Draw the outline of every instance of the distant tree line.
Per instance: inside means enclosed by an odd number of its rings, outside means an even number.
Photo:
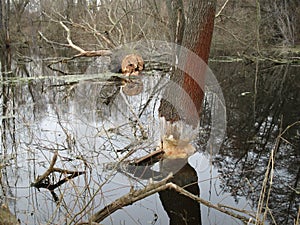
[[[174,29],[170,29],[173,18],[169,18],[170,5],[178,4],[184,6],[188,4],[188,0],[169,0],[165,2],[157,0],[65,0],[0,0],[0,32],[1,38],[0,43],[2,48],[26,48],[30,47],[31,51],[47,46],[45,39],[41,38],[41,34],[50,41],[65,43],[65,30],[59,25],[59,21],[64,21],[71,29],[73,41],[79,45],[89,49],[106,49],[125,43],[142,39],[154,39],[174,41]],[[218,4],[215,23],[214,40],[212,48],[215,54],[234,54],[238,52],[256,52],[258,47],[262,49],[277,46],[292,47],[300,42],[300,2],[296,0],[247,0],[243,1],[233,0],[218,0]]]

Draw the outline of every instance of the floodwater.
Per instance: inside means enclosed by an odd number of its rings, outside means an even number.
[[[139,189],[152,182],[149,177],[140,176],[120,163],[129,152],[134,152],[130,158],[143,156],[158,146],[161,130],[158,115],[158,109],[163,88],[163,82],[160,78],[164,75],[161,71],[151,71],[141,78],[142,90],[135,94],[128,94],[120,88],[118,81],[110,79],[105,70],[96,73],[91,67],[95,62],[91,59],[61,67],[77,75],[63,75],[46,67],[41,60],[37,59],[29,62],[14,61],[11,66],[13,73],[2,74],[1,87],[1,165],[1,202],[7,204],[11,212],[24,224],[74,224],[88,220],[95,213],[133,189]],[[267,217],[266,224],[294,224],[299,207],[300,175],[300,81],[298,65],[274,65],[263,63],[237,63],[211,62],[210,67],[222,88],[227,116],[227,125],[225,137],[220,141],[221,147],[216,151],[208,151],[207,143],[211,129],[211,112],[218,109],[214,103],[214,94],[208,87],[206,94],[199,131],[193,143],[197,151],[175,174],[171,181],[186,186],[188,190],[215,205],[249,218],[246,212],[237,212],[236,208],[255,215],[262,203],[264,212],[267,204]],[[116,211],[105,218],[100,224],[243,224],[240,220],[182,196],[175,192],[166,190],[152,195]],[[67,171],[85,173],[69,179],[51,192],[47,189],[33,187],[32,183],[48,169],[56,151],[58,155],[55,167]],[[69,175],[56,172],[50,174],[46,183],[54,185]],[[159,170],[155,164],[151,169],[153,173]],[[267,189],[262,192],[262,186]],[[258,201],[264,195],[263,201]]]

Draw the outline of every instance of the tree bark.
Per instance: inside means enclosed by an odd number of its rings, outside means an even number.
[[[9,48],[9,28],[10,10],[10,2],[9,0],[5,1],[0,0],[0,24],[1,22],[0,26],[1,44],[2,49],[6,49]]]
[[[172,123],[179,120],[183,120],[194,127],[198,125],[204,94],[204,88],[205,76],[210,49],[211,42],[213,31],[216,6],[216,0],[191,0],[189,4],[189,8],[186,21],[182,43],[184,47],[188,48],[191,52],[181,51],[178,62],[185,69],[181,70],[177,68],[171,78],[171,80],[179,85],[187,95],[177,94],[178,92],[173,87],[166,90],[164,98],[161,102],[159,109],[160,116],[164,118]],[[181,113],[185,118],[179,115],[178,108],[174,107],[168,100],[171,96],[174,100],[174,94],[179,102]],[[199,60],[199,58],[195,57],[195,54],[200,57],[203,61]],[[193,104],[189,103],[191,99]]]
[[[185,30],[183,42],[183,46],[191,50],[203,60],[203,62],[196,61],[193,55],[187,55],[185,59],[181,59],[186,62],[185,65],[185,71],[184,75],[183,88],[188,94],[192,100],[195,105],[198,115],[200,115],[203,100],[204,96],[204,90],[205,76],[209,55],[213,31],[215,14],[216,4],[216,0],[206,0],[198,1],[200,0],[195,0],[190,2],[188,15],[187,25]],[[187,107],[187,117],[190,118],[188,115],[192,112]],[[190,122],[194,123],[198,121],[192,120]]]
[[[173,42],[180,45],[182,44],[182,42],[184,30],[185,21],[184,8],[182,0],[167,0],[166,3],[168,12],[169,20],[169,27],[171,34],[171,42]]]
[[[0,0],[0,33],[2,33],[3,29],[3,20],[2,5],[2,0]]]

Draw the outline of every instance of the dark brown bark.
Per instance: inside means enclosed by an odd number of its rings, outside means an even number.
[[[203,1],[196,0],[191,2],[189,8],[189,18],[185,32],[183,43],[185,47],[191,50],[203,60],[203,62],[198,62],[192,54],[186,55],[186,59],[182,59],[186,62],[185,65],[185,71],[184,75],[183,88],[188,94],[192,100],[196,108],[198,115],[200,115],[203,100],[204,96],[204,90],[205,76],[209,55],[214,24],[215,11],[216,5],[216,1],[203,0]],[[188,107],[185,112],[187,112],[187,118],[191,118],[193,115],[188,115],[192,112]],[[198,122],[193,120],[188,121],[193,123]]]
[[[165,91],[165,97],[161,102],[159,110],[160,116],[164,117],[168,121],[175,122],[173,121],[183,120],[190,125],[197,126],[199,121],[199,116],[201,111],[202,103],[204,96],[204,88],[205,76],[210,49],[213,30],[216,5],[216,0],[191,0],[189,4],[189,8],[184,32],[182,45],[190,50],[190,52],[181,51],[181,55],[179,57],[179,64],[183,66],[183,71],[178,69],[173,73],[172,81],[176,83],[183,88],[184,92],[188,95],[176,94],[173,87]],[[168,100],[170,97],[175,98],[174,94],[179,102],[181,113],[178,112],[179,107],[174,107]],[[196,57],[195,54],[201,58],[203,62]],[[180,115],[185,115],[182,119]],[[191,100],[193,104],[190,103]]]
[[[10,10],[10,1],[3,1],[1,0],[0,3],[0,24],[0,33],[1,37],[0,44],[3,50],[8,49],[10,46],[9,28]]]

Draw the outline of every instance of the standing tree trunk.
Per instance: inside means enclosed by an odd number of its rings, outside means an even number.
[[[184,8],[182,0],[167,0],[166,3],[168,12],[169,20],[169,27],[171,34],[171,42],[173,42],[181,46],[183,37],[185,22]]]
[[[216,5],[216,0],[190,0],[188,12],[186,18],[182,44],[186,48],[190,50],[190,52],[183,49],[180,53],[178,61],[179,65],[170,79],[183,89],[183,92],[175,90],[173,85],[165,91],[164,99],[162,99],[159,109],[160,116],[172,124],[177,121],[182,121],[194,127],[197,127],[199,120],[199,116],[201,111],[202,103],[204,96],[204,88],[205,76],[213,31]],[[168,100],[176,98],[177,106],[175,106]],[[202,58],[201,62],[198,57]]]
[[[200,62],[191,54],[185,55],[182,60],[185,61],[184,74],[183,88],[188,94],[192,100],[196,108],[199,117],[201,111],[204,95],[204,91],[205,75],[209,56],[212,37],[214,25],[215,11],[216,7],[216,0],[191,0],[189,7],[187,24],[185,29],[183,42],[183,46],[191,50],[204,61]],[[186,115],[189,119],[192,117],[190,110],[187,107]],[[193,119],[189,121],[193,123],[192,126],[199,122]]]
[[[9,0],[5,1],[0,0],[0,32],[1,38],[0,43],[2,48],[4,49],[8,47],[9,43],[9,26],[10,8],[10,2]]]
[[[3,20],[2,5],[2,0],[0,0],[0,33],[2,33],[3,29]]]
[[[0,38],[1,64],[1,71],[3,76],[9,76],[7,75],[11,70],[11,57],[10,36],[9,28],[10,12],[10,0],[4,1],[0,0],[0,5],[1,9],[0,14],[1,21],[0,30]]]

